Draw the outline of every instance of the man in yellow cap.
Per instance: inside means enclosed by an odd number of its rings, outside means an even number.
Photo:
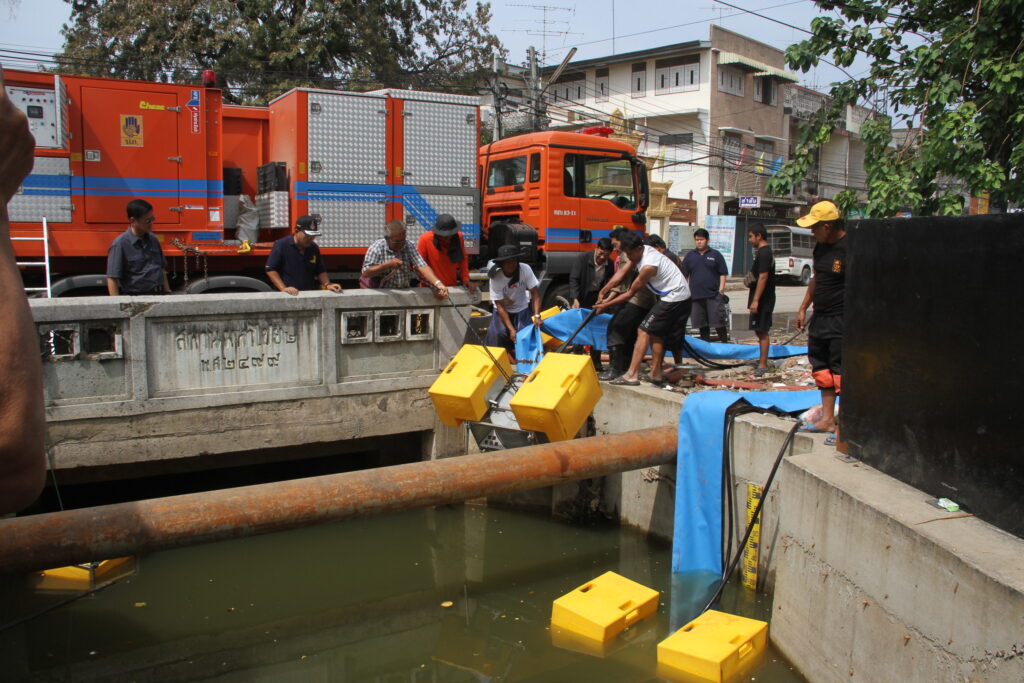
[[[836,397],[841,393],[843,318],[843,310],[847,264],[846,235],[844,222],[836,205],[830,201],[823,201],[815,204],[807,215],[797,220],[798,226],[810,228],[817,243],[813,252],[813,275],[797,313],[796,323],[798,330],[804,331],[808,306],[814,305],[813,315],[808,330],[808,355],[816,385],[821,390],[823,413],[821,420],[813,425],[818,431],[838,432],[835,410]],[[826,443],[834,444],[835,438],[830,436]]]

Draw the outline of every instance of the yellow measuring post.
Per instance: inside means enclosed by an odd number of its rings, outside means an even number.
[[[758,575],[758,558],[760,542],[760,515],[753,525],[747,544],[743,549],[742,572],[742,582],[745,587],[756,590]],[[746,513],[746,525],[750,526],[756,508],[762,497],[763,491],[761,486],[754,484],[747,484]]]

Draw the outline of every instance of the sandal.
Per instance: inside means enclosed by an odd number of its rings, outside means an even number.
[[[824,443],[827,446],[836,446],[836,442],[837,440],[836,436],[833,432],[825,438]]]
[[[657,379],[653,378],[648,375],[643,375],[645,376],[641,376],[641,380],[648,383],[652,384],[653,386],[660,387],[664,386],[666,382],[664,378]]]

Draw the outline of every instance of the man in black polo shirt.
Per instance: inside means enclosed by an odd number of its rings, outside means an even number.
[[[108,293],[112,296],[123,295],[163,294],[171,292],[166,273],[166,261],[159,241],[151,232],[154,221],[153,206],[144,200],[136,199],[129,202],[126,209],[129,222],[129,228],[113,240],[109,248],[106,272]]]
[[[294,234],[277,240],[273,246],[265,268],[268,277],[277,290],[293,296],[298,295],[299,291],[318,289],[325,289],[338,293],[342,292],[340,285],[330,282],[318,248],[314,239],[322,234],[315,219],[310,216],[302,216],[297,220]]]
[[[813,316],[808,331],[808,355],[815,383],[821,391],[823,413],[821,421],[813,426],[820,431],[838,432],[835,410],[836,397],[841,393],[843,320],[843,309],[847,260],[844,223],[836,205],[828,200],[814,205],[808,215],[797,220],[798,225],[810,228],[817,242],[813,252],[813,265],[814,273],[797,313],[796,323],[799,331],[804,329],[808,306],[814,304]]]
[[[692,298],[691,323],[699,329],[700,338],[705,341],[710,341],[710,328],[714,325],[720,342],[729,342],[727,322],[724,318],[724,303],[722,299],[728,270],[723,255],[717,250],[709,247],[709,232],[702,228],[693,233],[695,249],[687,253],[682,262],[682,269],[689,282]]]

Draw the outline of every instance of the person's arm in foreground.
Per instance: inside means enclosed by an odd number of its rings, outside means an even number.
[[[7,205],[32,167],[34,143],[25,116],[8,100],[0,74],[0,294],[0,320],[4,320],[7,333],[0,337],[0,386],[5,388],[0,394],[0,514],[15,512],[31,504],[38,496],[44,486],[46,467],[44,447],[45,425],[40,356],[36,330],[12,249],[7,209]]]

